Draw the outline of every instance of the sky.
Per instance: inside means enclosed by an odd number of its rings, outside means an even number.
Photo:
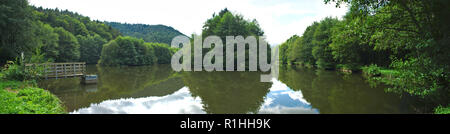
[[[301,35],[307,26],[328,16],[341,18],[348,11],[347,7],[336,8],[334,4],[326,4],[321,0],[29,0],[30,4],[39,7],[50,8],[67,9],[89,17],[93,20],[147,24],[153,25],[161,24],[173,27],[186,35],[190,35],[194,33],[200,34],[204,23],[207,19],[211,18],[213,13],[218,12],[226,7],[231,11],[242,15],[248,20],[256,19],[265,33],[268,42],[272,45],[281,44],[293,35]]]

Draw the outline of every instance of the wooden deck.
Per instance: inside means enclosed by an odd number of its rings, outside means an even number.
[[[86,73],[86,63],[84,62],[72,62],[70,63],[52,63],[32,64],[27,64],[24,66],[29,67],[43,67],[44,72],[43,73],[43,77],[45,77],[45,79],[50,79],[54,78],[58,79],[59,78],[78,77],[84,76]]]

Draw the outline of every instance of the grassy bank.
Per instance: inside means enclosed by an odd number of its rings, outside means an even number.
[[[64,109],[60,100],[56,96],[45,90],[40,88],[37,88],[33,82],[22,82],[16,81],[0,80],[0,114],[61,114],[66,113]]]

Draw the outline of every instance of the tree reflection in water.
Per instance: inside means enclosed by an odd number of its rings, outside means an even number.
[[[272,83],[264,83],[260,82],[260,77],[261,73],[257,72],[185,72],[183,75],[183,80],[185,84],[189,89],[192,95],[200,97],[202,101],[204,111],[208,113],[214,113],[218,114],[229,113],[257,113],[260,107],[264,103],[264,98],[269,91]]]

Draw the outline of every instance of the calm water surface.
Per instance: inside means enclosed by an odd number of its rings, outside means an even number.
[[[384,92],[384,87],[371,87],[360,74],[344,75],[331,71],[291,68],[280,68],[280,78],[273,78],[271,83],[259,82],[261,73],[255,72],[183,72],[179,73],[172,71],[170,65],[162,65],[135,67],[101,67],[90,65],[87,70],[89,74],[97,74],[99,78],[98,84],[90,85],[82,85],[79,78],[45,80],[40,83],[40,87],[48,89],[62,100],[68,112],[75,114],[111,114],[115,113],[124,114],[151,113],[174,114],[184,113],[189,114],[220,113],[248,113],[293,114],[319,114],[342,113],[412,113],[412,108],[405,97],[401,98],[398,95]]]

